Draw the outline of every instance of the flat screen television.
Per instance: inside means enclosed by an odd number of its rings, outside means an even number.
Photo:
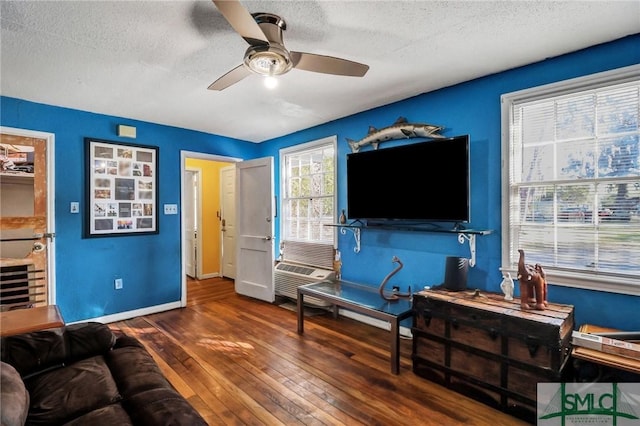
[[[356,219],[368,221],[442,222],[470,223],[470,169],[469,134],[443,139],[438,139],[373,150],[347,154],[346,170],[347,180],[347,215],[349,219]]]

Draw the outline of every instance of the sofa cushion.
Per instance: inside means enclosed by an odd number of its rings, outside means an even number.
[[[86,322],[66,326],[65,330],[65,334],[68,350],[67,359],[71,362],[91,356],[103,354],[113,348],[116,340],[116,336],[107,325],[95,322]]]
[[[132,395],[151,389],[166,387],[173,387],[164,375],[155,361],[144,347],[133,346],[117,347],[105,355],[106,361],[110,369],[123,397],[126,398]]]
[[[22,334],[14,336],[3,337],[0,346],[0,352],[1,360],[14,366],[23,377],[68,364],[80,359],[105,353],[112,348],[115,343],[115,336],[107,325],[94,322],[89,322],[71,325],[64,327]]]
[[[28,418],[29,424],[62,424],[84,415],[93,410],[112,404],[121,400],[120,393],[103,356],[95,356],[74,363],[25,380],[25,384],[31,396],[31,407]]]
[[[90,412],[67,423],[63,426],[97,426],[102,425],[133,426],[133,422],[121,404],[112,404]],[[159,424],[163,424],[167,425],[171,423],[160,422]]]
[[[207,424],[197,411],[193,409],[187,400],[177,393],[173,388],[168,387],[164,387],[147,390],[135,394],[121,401],[136,426],[176,425],[206,426]]]
[[[20,376],[16,369],[10,365],[3,362],[0,365],[0,418],[2,426],[21,426],[25,424],[29,408],[30,397]]]
[[[182,397],[165,377],[157,364],[149,353],[139,341],[134,338],[126,336],[119,338],[113,350],[106,354],[105,358],[111,370],[123,398],[122,403],[135,425],[181,425],[198,426],[207,424],[197,411],[193,409],[186,399]]]
[[[2,361],[9,363],[14,366],[19,373],[24,376],[33,372],[46,369],[55,365],[59,366],[64,363],[66,352],[63,335],[62,337],[63,329],[59,328],[57,329],[45,330],[13,336],[3,337],[0,349]]]

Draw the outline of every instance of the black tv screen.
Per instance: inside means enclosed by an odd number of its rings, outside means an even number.
[[[347,154],[347,215],[349,219],[437,222],[470,222],[470,186],[469,135],[464,135],[450,138],[433,140],[380,149]]]

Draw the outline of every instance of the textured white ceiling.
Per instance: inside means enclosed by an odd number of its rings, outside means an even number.
[[[345,58],[370,65],[370,70],[363,78],[335,76],[295,70],[283,75],[275,91],[264,88],[261,77],[252,75],[222,92],[206,90],[214,80],[241,63],[247,43],[235,32],[210,1],[1,1],[0,95],[191,129],[256,142],[263,141],[426,92],[640,32],[640,1],[241,1],[250,12],[269,12],[282,16],[288,24],[284,39],[287,49]]]

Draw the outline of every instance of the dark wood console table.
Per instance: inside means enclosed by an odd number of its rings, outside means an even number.
[[[390,345],[391,359],[391,372],[399,375],[399,326],[401,321],[412,316],[412,307],[410,299],[400,299],[393,301],[384,300],[380,295],[377,287],[368,286],[340,280],[327,280],[300,286],[297,291],[297,309],[298,333],[302,334],[304,330],[304,296],[308,295],[333,304],[333,316],[338,317],[338,308],[340,307],[378,319],[389,322],[391,337]]]

